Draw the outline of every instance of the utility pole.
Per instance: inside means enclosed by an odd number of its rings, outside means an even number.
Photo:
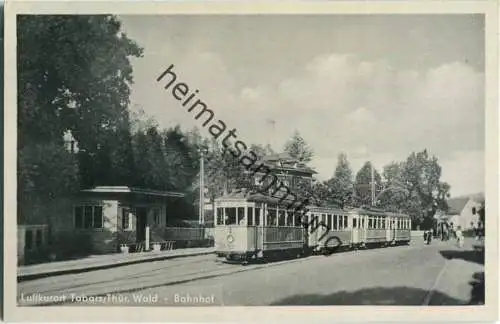
[[[204,188],[205,190],[204,183],[204,152],[200,150],[200,170],[199,177],[200,175],[199,188],[199,225],[204,224]]]

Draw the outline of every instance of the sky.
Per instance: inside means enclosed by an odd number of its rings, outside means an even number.
[[[209,137],[209,132],[155,79],[172,63],[179,82],[185,82],[191,91],[198,90],[197,97],[215,112],[216,117],[237,130],[238,138],[249,144],[269,144],[277,151],[282,151],[286,142],[296,129],[315,152],[310,165],[318,171],[317,179],[325,180],[333,176],[339,152],[346,153],[355,173],[367,160],[372,161],[379,172],[391,161],[403,161],[411,152],[426,149],[438,158],[442,169],[442,179],[450,184],[452,196],[484,192],[485,113],[484,82],[484,19],[482,15],[253,15],[226,16],[218,15],[172,15],[168,16],[122,16],[123,31],[145,49],[143,57],[131,60],[134,71],[131,100],[133,109],[141,109],[163,127],[179,125],[186,130],[198,127],[203,135]]]

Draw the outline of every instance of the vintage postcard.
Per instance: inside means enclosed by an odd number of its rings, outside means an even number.
[[[9,1],[5,8],[5,291],[4,306],[7,320],[30,321],[296,322],[367,321],[424,322],[493,321],[498,317],[498,77],[497,6],[496,1],[459,2],[193,2]]]

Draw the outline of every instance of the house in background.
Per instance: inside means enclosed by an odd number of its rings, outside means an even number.
[[[479,215],[477,212],[480,208],[484,200],[484,194],[480,193],[480,194],[471,195],[456,197],[452,198],[447,201],[449,208],[447,212],[439,216],[439,220],[448,222],[455,229],[459,226],[464,230],[468,230],[479,226]]]
[[[250,176],[247,189],[264,188],[268,188],[270,195],[277,189],[283,191],[287,187],[290,193],[299,194],[305,189],[308,190],[312,189],[314,179],[313,176],[317,172],[305,164],[285,153],[274,154],[263,157],[253,165],[252,169],[245,172]],[[232,188],[236,190],[241,188]]]

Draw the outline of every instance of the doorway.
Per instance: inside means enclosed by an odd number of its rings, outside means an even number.
[[[135,209],[137,214],[136,219],[136,239],[137,243],[144,242],[145,240],[145,234],[147,223],[147,209],[143,207],[139,207]]]

